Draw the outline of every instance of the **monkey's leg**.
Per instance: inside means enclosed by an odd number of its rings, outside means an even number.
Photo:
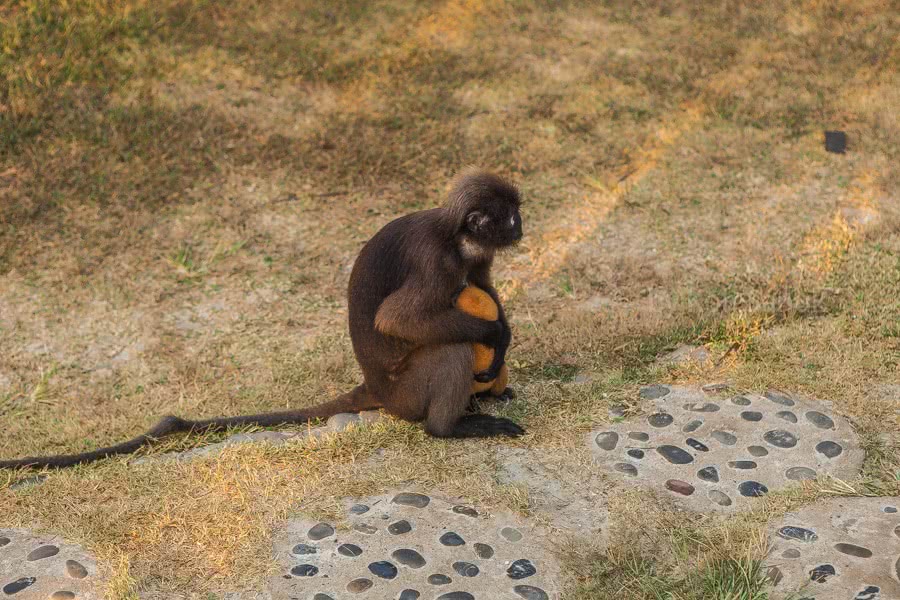
[[[434,437],[463,438],[506,436],[516,437],[525,433],[522,428],[508,419],[481,414],[465,414],[471,398],[472,364],[472,347],[468,344],[450,344],[422,348],[410,359],[407,369],[391,394],[391,401],[386,407],[392,414],[412,420],[416,417],[425,419],[425,430]]]

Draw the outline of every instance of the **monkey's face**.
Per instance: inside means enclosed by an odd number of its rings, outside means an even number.
[[[479,208],[468,213],[466,220],[467,233],[473,240],[483,247],[495,249],[500,249],[514,245],[522,238],[523,234],[521,216],[517,204],[510,202],[497,202],[479,207]]]

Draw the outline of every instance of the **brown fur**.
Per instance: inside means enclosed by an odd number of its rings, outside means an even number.
[[[492,174],[470,169],[457,178],[444,206],[411,214],[390,222],[365,245],[354,264],[348,289],[350,333],[355,354],[364,374],[364,384],[332,401],[308,409],[194,421],[168,416],[143,435],[118,445],[81,454],[25,458],[0,462],[0,468],[67,467],[133,451],[159,437],[179,431],[223,430],[232,427],[253,425],[264,426],[303,423],[341,413],[381,408],[394,416],[411,421],[424,421],[427,432],[438,437],[483,437],[499,435],[519,436],[525,431],[507,419],[478,414],[466,415],[472,388],[473,342],[494,348],[494,360],[488,369],[474,376],[480,383],[495,379],[503,366],[511,335],[506,318],[489,274],[496,251],[516,243],[522,235],[518,192],[512,185]],[[491,321],[477,318],[454,308],[455,297],[466,284],[472,284],[487,292],[498,306],[499,320]]]

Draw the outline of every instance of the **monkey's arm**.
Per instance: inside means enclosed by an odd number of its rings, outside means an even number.
[[[455,308],[452,302],[454,290],[429,287],[422,278],[412,277],[401,288],[391,294],[383,301],[376,314],[374,327],[381,333],[408,341],[417,346],[434,345],[453,343],[479,343],[496,347],[502,338],[503,332],[501,324],[496,321],[488,321],[471,316]]]
[[[468,279],[471,283],[485,291],[494,301],[498,310],[498,319],[503,329],[498,343],[494,348],[494,358],[489,368],[475,375],[476,381],[483,382],[491,381],[497,377],[505,361],[506,354],[511,341],[511,333],[506,316],[498,295],[491,282],[489,265],[484,265],[470,271]]]

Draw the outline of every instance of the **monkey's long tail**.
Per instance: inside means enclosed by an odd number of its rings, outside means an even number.
[[[0,469],[27,469],[64,468],[96,461],[117,455],[129,454],[150,443],[164,436],[180,432],[206,432],[227,430],[228,428],[254,425],[264,427],[294,424],[304,424],[316,419],[323,419],[342,412],[354,412],[381,407],[366,392],[363,384],[331,401],[305,409],[232,417],[225,417],[200,420],[189,420],[170,415],[164,417],[153,427],[143,434],[120,444],[78,454],[42,456],[0,461]]]

